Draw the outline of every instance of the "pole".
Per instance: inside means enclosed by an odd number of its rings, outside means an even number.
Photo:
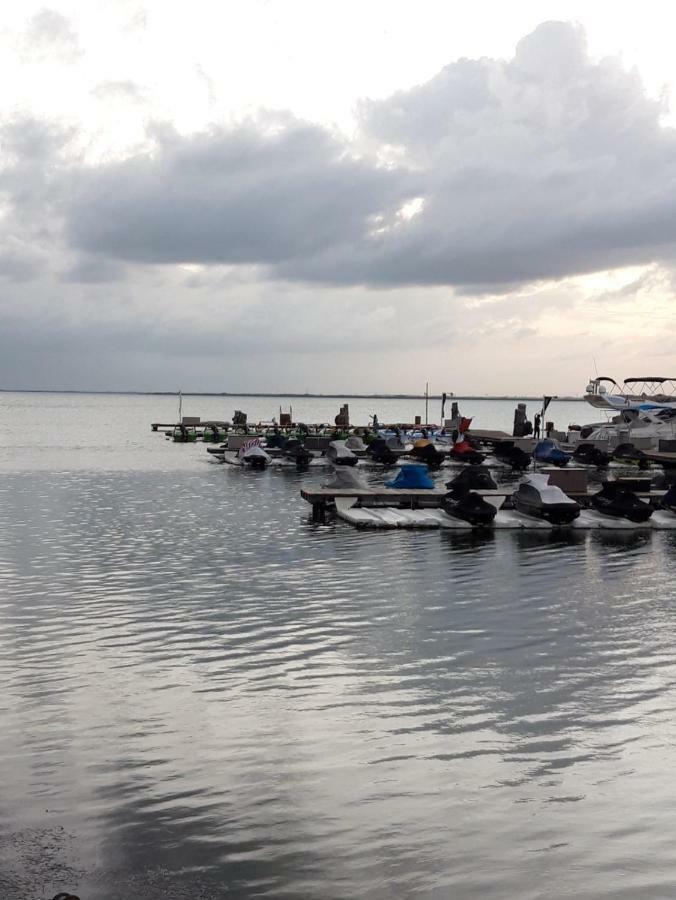
[[[182,391],[180,390],[178,391],[179,403],[179,411],[178,409],[179,425],[182,421]]]
[[[425,425],[427,425],[429,420],[428,413],[429,389],[429,382],[426,382],[425,397]]]

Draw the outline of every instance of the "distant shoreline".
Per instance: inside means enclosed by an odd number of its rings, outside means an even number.
[[[214,397],[219,398],[236,397],[259,398],[292,399],[378,400],[426,400],[425,394],[385,394],[381,393],[365,394],[335,393],[300,393],[290,392],[286,393],[272,392],[190,392],[182,392],[183,397]],[[59,394],[92,395],[159,396],[178,397],[178,391],[120,391],[116,390],[104,391],[82,390],[30,389],[0,388],[0,393]],[[513,395],[481,395],[447,394],[447,403],[455,401],[466,400],[514,401],[519,402],[524,401],[533,402],[543,400],[542,395],[533,396]],[[568,402],[583,401],[582,396],[552,396],[552,400]],[[442,394],[428,394],[427,399],[441,402]]]

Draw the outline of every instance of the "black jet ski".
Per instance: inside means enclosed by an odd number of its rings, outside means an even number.
[[[648,468],[649,464],[649,460],[646,455],[642,450],[635,448],[633,444],[629,443],[625,443],[618,445],[613,452],[613,459],[617,461],[634,465],[638,465],[639,469],[644,470]]]
[[[477,491],[482,490],[497,490],[497,485],[487,470],[473,465],[461,471],[456,477],[447,483],[448,492],[441,502],[442,509],[449,515],[464,520],[475,526],[486,526],[492,524],[497,512],[497,507],[484,499]]]
[[[474,466],[470,466],[462,470],[452,479],[445,485],[451,492],[460,490],[464,492],[468,491],[489,490],[497,490],[497,485],[490,473],[487,469]]]
[[[573,453],[573,459],[577,462],[587,465],[591,465],[600,468],[606,468],[612,459],[611,455],[589,443],[582,443],[577,445]]]
[[[314,456],[304,446],[298,438],[292,438],[287,441],[282,453],[283,457],[295,463],[297,471],[306,471],[308,468]]]
[[[611,481],[606,481],[599,492],[592,495],[591,502],[594,509],[600,513],[616,518],[625,518],[635,523],[642,523],[647,521],[653,513],[653,506],[639,499],[636,494],[619,483]]]
[[[373,461],[386,467],[393,465],[398,460],[398,456],[387,444],[385,439],[380,437],[370,443],[368,447],[368,453],[371,457]]]
[[[516,471],[525,471],[532,461],[531,455],[522,449],[515,446],[513,442],[509,441],[500,441],[495,444],[493,452],[497,460],[509,466]]]
[[[661,499],[659,504],[661,508],[676,514],[676,483],[668,489],[666,493]]]
[[[549,483],[549,476],[543,475],[529,475],[520,482],[512,496],[512,502],[516,510],[526,515],[545,520],[555,525],[562,525],[569,524],[580,516],[580,507],[578,503],[570,498],[559,488]]]
[[[441,466],[444,459],[444,454],[437,451],[431,442],[427,441],[417,441],[412,450],[410,455],[420,462],[425,463],[430,471],[438,470]]]
[[[447,515],[464,520],[475,526],[487,526],[492,524],[497,514],[497,508],[473,491],[452,490],[441,500],[441,507]]]

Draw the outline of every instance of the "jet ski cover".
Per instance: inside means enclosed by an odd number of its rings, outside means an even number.
[[[434,482],[430,477],[426,466],[422,464],[403,464],[395,479],[386,483],[387,487],[399,489],[430,489],[434,488]]]

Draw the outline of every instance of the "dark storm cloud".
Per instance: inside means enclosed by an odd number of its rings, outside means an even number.
[[[26,125],[13,138],[30,150],[0,181],[9,198],[45,196],[72,249],[96,259],[148,264],[254,265],[270,279],[381,287],[449,284],[477,293],[506,291],[517,284],[673,258],[676,239],[676,132],[661,124],[662,107],[646,96],[639,76],[612,59],[590,61],[580,27],[549,21],[519,42],[512,60],[463,59],[449,65],[428,82],[383,100],[360,103],[358,132],[352,142],[287,116],[263,116],[251,123],[185,137],[170,130],[157,131],[151,150],[126,159],[95,165],[54,162],[59,153],[54,135]]]
[[[623,71],[614,61],[589,62],[581,29],[561,23],[546,23],[519,43],[513,61],[462,60],[447,67],[428,83],[383,101],[361,104],[362,133],[377,145],[393,147],[400,164],[389,170],[349,157],[346,148],[317,128],[292,123],[270,138],[251,128],[164,141],[155,155],[129,160],[85,173],[83,188],[69,210],[72,241],[84,249],[145,262],[257,263],[272,266],[272,276],[339,284],[365,283],[370,285],[510,283],[556,277],[654,259],[676,238],[676,145],[672,130],[660,128],[658,106],[646,98],[636,74]],[[416,195],[424,201],[421,212],[408,219],[395,213],[399,205]]]
[[[68,202],[69,234],[74,244],[84,250],[105,253],[121,259],[149,263],[232,263],[278,264],[301,258],[314,258],[329,248],[363,241],[370,217],[401,202],[406,198],[407,180],[399,173],[352,157],[345,146],[322,129],[287,119],[280,123],[275,119],[226,131],[217,129],[187,139],[170,132],[159,134],[156,153],[81,172],[74,197]]]

